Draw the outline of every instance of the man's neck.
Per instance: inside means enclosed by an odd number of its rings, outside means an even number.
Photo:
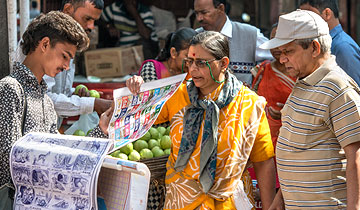
[[[44,72],[42,71],[41,67],[38,62],[35,62],[40,58],[36,58],[36,54],[35,56],[32,52],[31,54],[27,55],[24,61],[23,62],[24,65],[32,71],[34,75],[37,78],[39,85],[41,81],[43,76],[44,76]]]
[[[222,16],[221,15],[221,20],[219,20],[218,28],[217,26],[215,29],[215,31],[220,32],[221,32],[221,31],[225,24],[227,20],[227,19],[226,15]]]
[[[335,27],[340,23],[338,18],[334,18],[330,19],[327,23],[329,28],[329,30],[331,30]]]

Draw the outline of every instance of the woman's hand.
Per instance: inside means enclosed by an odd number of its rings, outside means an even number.
[[[140,92],[140,88],[141,86],[144,82],[144,81],[141,76],[136,76],[136,75],[126,80],[126,85],[129,89],[132,94],[136,95]]]
[[[274,108],[270,106],[268,110],[270,115],[273,119],[277,120],[281,119],[281,111],[279,111]],[[285,105],[281,103],[277,103],[277,106],[282,109],[284,106]]]
[[[101,114],[99,124],[100,129],[101,129],[104,134],[108,135],[108,126],[110,122],[111,118],[113,114],[114,108],[114,104],[113,102],[111,106],[108,110]]]

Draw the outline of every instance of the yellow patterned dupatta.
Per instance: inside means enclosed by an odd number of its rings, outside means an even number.
[[[200,164],[201,144],[204,125],[204,120],[202,121],[197,139],[196,144],[187,164],[180,172],[174,169],[181,143],[183,131],[184,113],[189,106],[185,107],[172,117],[170,137],[172,141],[171,153],[167,162],[166,185],[167,191],[164,209],[200,209],[223,210],[236,208],[232,197],[241,180],[241,176],[244,171],[250,155],[255,139],[264,138],[269,138],[270,132],[264,109],[266,103],[264,98],[258,96],[246,87],[242,85],[231,103],[219,110],[219,115],[217,139],[216,168],[214,182],[207,194],[205,193],[199,180],[200,176]],[[220,85],[217,89],[205,97],[208,100],[216,101],[224,85]],[[188,94],[186,89],[182,88],[178,94]]]

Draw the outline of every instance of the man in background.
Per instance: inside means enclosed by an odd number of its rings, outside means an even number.
[[[253,26],[233,21],[229,19],[225,12],[226,4],[226,0],[194,0],[194,8],[197,20],[201,27],[197,29],[198,32],[207,31],[217,31],[228,37],[230,49],[230,62],[229,67],[234,73],[239,80],[249,85],[252,83],[252,75],[250,71],[257,63],[267,59],[272,60],[273,58],[269,50],[265,50],[258,48],[261,44],[268,40],[260,31],[259,29]]]
[[[31,1],[31,6],[29,14],[30,12],[30,19],[33,19],[39,15],[40,15],[40,12],[38,8],[38,5],[37,1]]]
[[[314,12],[319,15],[325,20],[328,25],[332,39],[331,53],[336,56],[336,61],[341,68],[354,79],[356,83],[360,86],[360,49],[356,42],[346,33],[343,30],[341,25],[339,21],[339,11],[338,4],[337,0],[300,0],[300,9],[307,10]]]
[[[71,60],[69,70],[61,72],[53,78],[45,75],[44,78],[48,86],[48,94],[52,100],[56,111],[59,117],[58,127],[60,126],[62,121],[62,117],[67,117],[85,114],[89,114],[95,111],[100,114],[106,111],[110,106],[112,102],[111,100],[89,97],[89,93],[83,90],[79,90],[79,95],[74,95],[74,91],[73,84],[75,72],[75,67],[74,60]],[[64,0],[62,3],[62,11],[71,16],[81,25],[88,34],[94,29],[94,21],[99,19],[104,5],[103,0]]]
[[[137,0],[116,0],[115,2],[105,8],[101,16],[100,24],[108,30],[110,36],[118,39],[115,46],[124,47],[138,45],[143,45],[144,60],[148,59],[155,58],[159,51],[158,40],[157,36],[155,32],[154,21],[153,15],[149,7],[141,3]]]

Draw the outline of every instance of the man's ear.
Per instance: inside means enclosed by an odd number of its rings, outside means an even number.
[[[329,8],[325,8],[322,12],[321,16],[323,17],[326,22],[327,22],[333,17],[334,17],[333,11]]]
[[[321,54],[321,47],[319,42],[314,40],[311,45],[313,51],[312,52],[313,57],[316,57]]]
[[[50,44],[51,44],[50,41],[49,37],[45,37],[40,40],[37,48],[38,48],[42,51],[40,52],[44,52],[51,47]]]
[[[71,15],[74,13],[74,6],[70,3],[66,3],[63,8],[63,12],[66,14]]]
[[[225,13],[225,8],[224,4],[220,3],[222,4],[220,4],[215,8],[218,9]]]

